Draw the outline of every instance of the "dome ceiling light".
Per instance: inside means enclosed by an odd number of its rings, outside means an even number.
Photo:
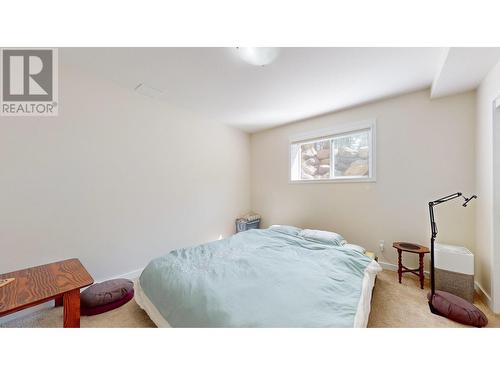
[[[236,47],[236,51],[240,59],[249,64],[257,66],[265,66],[270,64],[276,60],[280,53],[280,49],[276,47]]]

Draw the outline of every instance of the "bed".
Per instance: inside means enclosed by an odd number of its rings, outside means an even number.
[[[377,262],[361,252],[339,244],[303,237],[299,228],[287,227],[256,229],[239,233],[225,239],[198,246],[175,250],[151,261],[135,283],[136,301],[158,327],[367,327],[372,293],[376,275],[381,269]]]

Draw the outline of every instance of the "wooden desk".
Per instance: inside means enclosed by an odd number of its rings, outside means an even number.
[[[409,272],[418,276],[419,276],[421,289],[425,288],[424,287],[424,266],[423,262],[425,254],[429,253],[429,249],[423,246],[406,242],[394,242],[393,246],[398,252],[398,273],[399,283],[401,283],[402,275],[404,273]],[[419,258],[419,268],[415,269],[410,269],[402,264],[402,251],[418,254]]]
[[[3,287],[0,287],[0,317],[52,300],[62,298],[64,307],[64,317],[63,326],[66,328],[78,328],[80,325],[80,288],[91,285],[94,281],[78,259],[69,259],[62,261],[39,266],[0,275],[0,279],[15,278],[15,280]]]

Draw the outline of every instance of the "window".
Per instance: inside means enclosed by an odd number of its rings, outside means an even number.
[[[341,126],[293,136],[290,140],[290,178],[291,182],[338,181],[375,181],[375,169],[374,156],[375,146],[374,142],[375,126],[375,121]]]

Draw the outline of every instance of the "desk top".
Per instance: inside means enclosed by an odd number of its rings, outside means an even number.
[[[0,275],[0,279],[15,278],[15,280],[0,288],[0,316],[6,315],[50,300],[60,296],[69,291],[82,288],[92,284],[94,281],[78,259],[70,259],[66,260],[25,269]]]
[[[405,242],[393,242],[393,247],[399,250],[415,253],[421,254],[422,253],[429,253],[429,249],[426,247],[416,244]]]

